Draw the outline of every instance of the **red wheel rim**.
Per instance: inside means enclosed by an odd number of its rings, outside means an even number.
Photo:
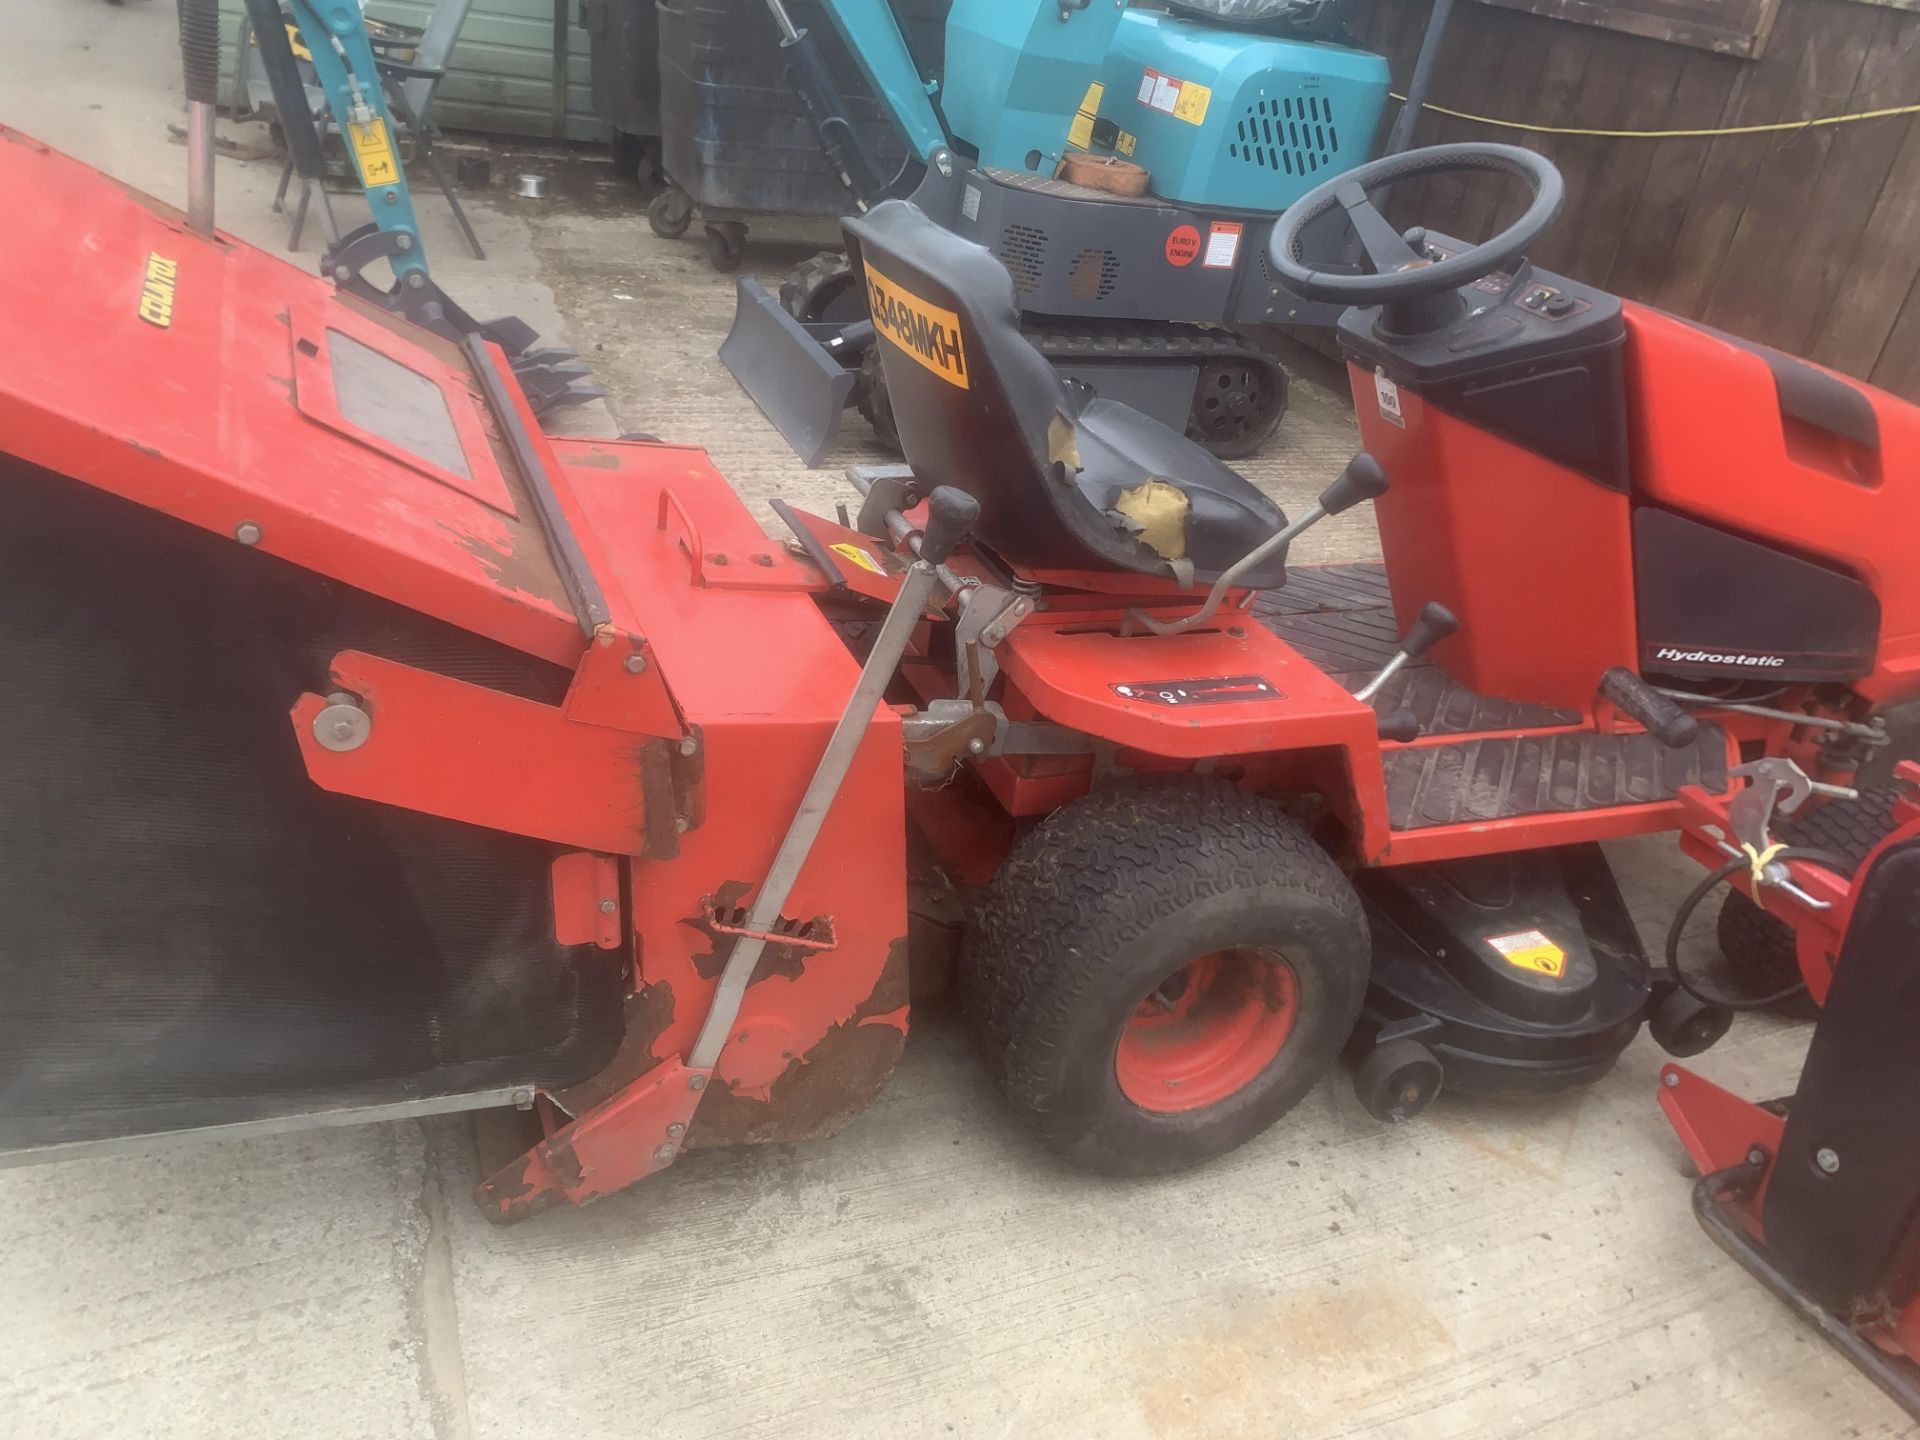
[[[1298,980],[1292,967],[1274,951],[1237,947],[1201,956],[1160,982],[1135,1007],[1121,1035],[1115,1057],[1116,1079],[1123,1094],[1139,1108],[1160,1113],[1178,1113],[1211,1106],[1242,1090],[1269,1066],[1288,1041],[1298,1013]]]

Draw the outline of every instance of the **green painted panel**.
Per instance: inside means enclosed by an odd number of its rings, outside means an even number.
[[[552,65],[554,0],[475,0],[453,53],[436,101],[436,117],[442,128],[545,138],[552,136]],[[564,0],[568,7],[567,102],[566,133],[569,140],[594,142],[606,139],[607,128],[592,112],[589,75],[589,39],[579,24],[576,0]],[[400,24],[423,26],[433,7],[429,0],[370,0],[368,14]],[[223,85],[230,85],[244,5],[241,0],[221,0],[222,30],[227,39],[223,62]]]

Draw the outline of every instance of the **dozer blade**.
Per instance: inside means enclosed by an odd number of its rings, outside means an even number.
[[[858,376],[830,352],[756,280],[744,276],[737,281],[736,317],[719,353],[721,360],[807,466],[818,466],[836,432],[841,414],[851,400]]]

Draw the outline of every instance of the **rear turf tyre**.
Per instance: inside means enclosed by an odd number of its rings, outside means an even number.
[[[1764,911],[1742,892],[1728,891],[1717,919],[1717,937],[1725,965],[1725,974],[1714,977],[1716,986],[1736,998],[1776,994],[1801,978],[1794,933],[1787,923]],[[1802,818],[1787,818],[1775,827],[1775,838],[1795,846],[1827,851],[1849,860],[1855,870],[1892,830],[1892,810],[1903,789],[1897,785],[1863,789],[1858,800],[1832,799]],[[1811,1018],[1818,1010],[1804,995],[1796,995],[1767,1008],[1794,1018]]]
[[[1142,1175],[1172,1172],[1216,1158],[1270,1127],[1298,1102],[1330,1067],[1358,1017],[1370,965],[1369,930],[1356,892],[1331,859],[1279,807],[1221,782],[1186,777],[1166,782],[1125,784],[1091,794],[1051,815],[1016,847],[982,896],[961,954],[962,1005],[993,1079],[1021,1119],[1050,1149],[1078,1165],[1104,1173]]]

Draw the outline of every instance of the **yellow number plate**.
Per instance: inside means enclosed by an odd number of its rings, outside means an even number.
[[[971,388],[959,319],[955,313],[921,300],[868,264],[870,314],[877,333],[940,378],[959,389]]]

